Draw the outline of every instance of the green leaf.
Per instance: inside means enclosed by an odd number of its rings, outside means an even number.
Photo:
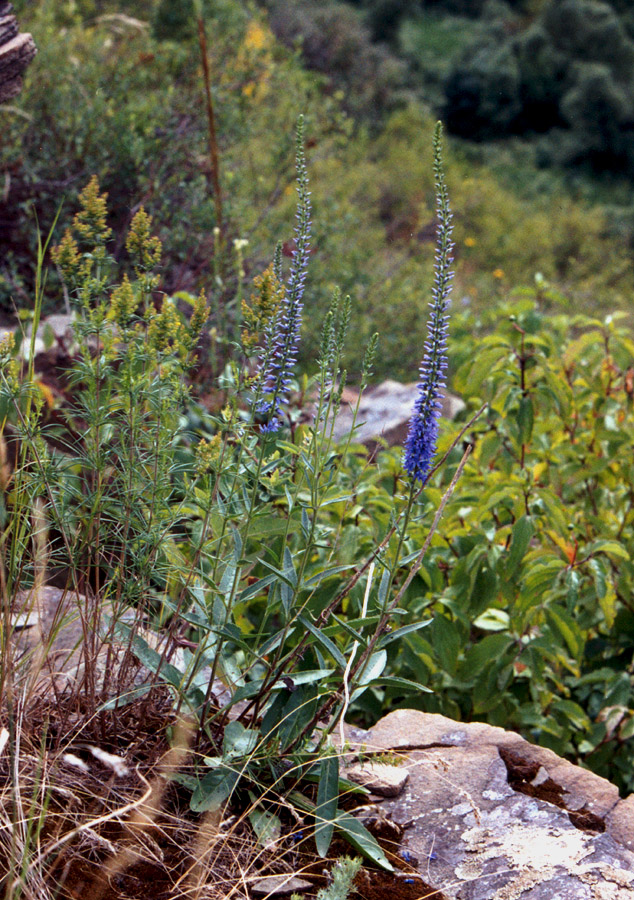
[[[382,636],[377,645],[380,648],[386,647],[393,642],[399,640],[406,635],[429,626],[433,622],[431,618],[423,621],[411,623],[401,627],[396,630]]]
[[[372,654],[362,670],[351,697],[351,702],[355,700],[364,693],[367,688],[371,684],[381,675],[385,668],[387,661],[387,651],[383,649]]]
[[[337,811],[339,788],[339,758],[334,754],[322,760],[320,764],[320,775],[317,794],[317,805],[314,812],[315,820],[315,840],[317,851],[322,858],[326,857],[331,843]]]
[[[505,574],[508,579],[515,573],[527,550],[534,532],[534,527],[530,517],[524,515],[516,521],[513,527],[511,543],[506,560]]]
[[[337,816],[336,825],[337,829],[353,848],[385,870],[393,872],[393,868],[376,840],[360,821],[348,813],[339,811]]]
[[[299,615],[298,618],[299,622],[312,634],[316,641],[322,649],[329,653],[332,657],[342,669],[346,668],[347,662],[339,648],[321,631],[311,623],[307,616]]]
[[[391,687],[404,690],[408,692],[420,692],[433,693],[432,689],[419,683],[402,677],[394,676],[383,676],[383,675],[373,680],[375,685],[386,687]]]
[[[585,547],[585,554],[591,554],[602,553],[624,560],[630,560],[630,555],[624,546],[619,542],[612,540],[596,540]]]
[[[523,396],[520,400],[517,416],[517,420],[519,432],[519,440],[520,444],[525,444],[529,442],[532,435],[534,424],[534,412],[532,400],[530,396]]]
[[[278,580],[292,588],[296,587],[289,576],[293,576],[294,572],[283,572],[271,564],[260,558],[257,561],[276,576],[275,580]]]
[[[462,668],[469,677],[477,675],[487,666],[495,662],[499,662],[501,657],[513,642],[513,638],[507,634],[498,633],[486,636],[471,648],[466,655]]]
[[[474,620],[473,625],[476,627],[486,631],[504,631],[509,629],[510,625],[510,615],[504,610],[496,608],[489,608]]]
[[[598,559],[591,559],[589,562],[589,566],[594,582],[597,599],[602,600],[605,598],[608,589],[607,584],[607,575],[604,563]]]
[[[316,710],[318,693],[315,685],[304,685],[289,693],[278,720],[277,728],[273,728],[272,733],[278,733],[281,749],[284,750],[301,732],[311,720]],[[284,699],[287,695],[283,692],[280,696]]]
[[[357,683],[359,685],[367,685],[380,676],[385,668],[387,661],[387,652],[384,650],[378,650],[370,656],[364,667]]]
[[[432,646],[443,669],[450,674],[455,672],[458,662],[461,646],[459,631],[457,624],[441,614],[437,614],[434,618],[430,629],[431,635],[429,639]]]
[[[280,837],[281,833],[281,821],[276,815],[265,810],[258,804],[258,800],[250,790],[249,795],[252,807],[248,815],[249,820],[258,839],[258,842],[266,849],[272,849]]]
[[[557,699],[552,702],[551,711],[558,711],[562,713],[567,720],[571,722],[574,727],[582,731],[589,730],[591,723],[590,718],[578,704],[572,701],[564,699]]]
[[[184,674],[171,664],[165,662],[164,657],[150,646],[139,634],[134,634],[131,639],[131,649],[140,662],[148,669],[161,677],[168,683],[180,691],[184,680]],[[116,630],[123,633],[128,641],[133,631],[122,622],[116,622]]]
[[[524,584],[527,592],[536,596],[541,601],[544,588],[550,587],[561,571],[566,567],[566,563],[557,556],[541,553],[540,559],[546,558],[544,562],[532,563],[524,578]]]
[[[303,587],[308,588],[319,585],[322,581],[339,573],[356,567],[353,563],[348,565],[339,565],[328,568],[312,576],[303,582]]]
[[[339,636],[344,632],[349,635],[352,639],[365,647],[367,644],[367,639],[359,632],[352,627],[350,623],[332,613],[331,618],[335,624],[324,627],[322,632],[328,636],[333,635]],[[378,621],[378,616],[360,620],[354,620],[364,625],[369,624],[371,618],[374,622]]]
[[[239,595],[239,602],[243,602],[258,594],[262,593],[268,586],[276,580],[276,576],[272,574],[262,578],[245,588]]]
[[[258,734],[250,729],[246,729],[239,721],[231,721],[226,725],[223,740],[223,756],[228,760],[241,757],[249,756],[258,744]]]
[[[195,812],[205,812],[219,809],[231,795],[241,777],[241,773],[226,766],[222,765],[208,773],[200,780],[192,795],[190,802],[190,809]]]
[[[558,637],[564,640],[571,654],[576,660],[580,659],[584,643],[583,636],[577,624],[567,611],[560,606],[550,606],[545,608],[545,613],[548,624]]]

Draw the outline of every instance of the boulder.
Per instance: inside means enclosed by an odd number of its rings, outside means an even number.
[[[359,401],[359,395],[355,390],[347,389],[343,392],[341,408],[335,423],[334,432],[335,439],[340,440],[348,435],[353,426],[354,412],[359,402],[352,440],[357,443],[363,443],[371,450],[375,450],[383,441],[390,446],[402,445],[407,435],[411,416],[418,393],[417,383],[404,384],[388,379],[380,384],[367,387]],[[445,392],[442,401],[442,417],[452,419],[466,407],[460,398]]]
[[[398,797],[377,800],[373,812],[401,827],[400,856],[413,868],[408,877],[419,883],[422,895],[449,900],[628,900],[634,897],[634,795],[621,801],[616,787],[604,779],[561,758],[549,750],[531,744],[518,735],[481,723],[457,723],[439,715],[400,709],[388,715],[368,731],[348,727],[346,753],[368,759],[389,753],[409,771],[409,780]]]
[[[7,102],[19,94],[22,87],[22,75],[36,54],[37,49],[31,35],[27,33],[20,33],[16,18],[12,13],[13,8],[11,3],[0,0],[0,103]]]

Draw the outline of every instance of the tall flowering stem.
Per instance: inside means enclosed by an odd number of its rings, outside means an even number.
[[[311,209],[304,149],[303,116],[298,118],[296,144],[296,164],[298,200],[295,233],[295,248],[292,255],[292,264],[286,292],[277,314],[272,320],[267,330],[258,372],[259,394],[255,407],[257,418],[266,420],[261,426],[262,431],[273,432],[280,430],[282,407],[288,400],[288,394],[295,367],[301,327],[304,289],[310,249]]]
[[[425,480],[436,452],[442,392],[445,383],[448,319],[447,310],[452,287],[453,272],[451,268],[453,247],[452,234],[452,218],[442,162],[442,126],[439,121],[435,128],[433,142],[437,224],[434,280],[425,352],[420,368],[419,392],[410,422],[408,436],[405,443],[404,467],[414,482]]]

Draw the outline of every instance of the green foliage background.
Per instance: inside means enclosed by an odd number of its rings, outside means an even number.
[[[247,280],[263,268],[278,237],[288,242],[293,200],[292,129],[299,109],[306,113],[315,225],[310,292],[311,310],[304,341],[305,360],[315,352],[318,323],[335,284],[353,297],[355,339],[347,362],[351,379],[357,377],[365,341],[377,329],[382,335],[376,373],[414,380],[424,338],[426,299],[433,255],[433,191],[429,149],[433,118],[425,104],[398,88],[399,67],[385,64],[395,78],[367,79],[376,62],[366,30],[344,28],[354,10],[340,4],[324,4],[317,25],[304,22],[310,7],[299,4],[287,13],[289,29],[326,27],[347,45],[326,42],[325,68],[336,73],[353,58],[341,80],[305,71],[297,53],[278,42],[258,7],[229,0],[215,0],[205,5],[227,227],[224,247],[217,246],[198,45],[191,25],[170,19],[171,4],[99,4],[57,3],[18,4],[21,26],[32,31],[40,48],[18,106],[0,111],[6,138],[0,149],[0,167],[6,186],[0,238],[5,249],[0,265],[0,304],[27,307],[33,278],[34,214],[45,233],[62,204],[58,229],[67,225],[79,191],[95,173],[109,195],[115,256],[125,264],[124,231],[140,203],[151,213],[166,250],[162,284],[168,292],[205,290],[220,303],[236,295],[236,275],[230,258],[233,238],[248,238],[244,267]],[[458,145],[448,156],[447,169],[456,217],[456,304],[479,311],[503,298],[510,287],[540,274],[589,309],[624,306],[633,274],[628,245],[615,239],[616,221],[537,174],[499,156],[496,164]],[[357,89],[361,83],[381,86],[383,107]],[[53,272],[47,284],[49,304],[59,303],[59,287]]]
[[[290,242],[293,209],[292,126],[299,111],[305,112],[315,229],[303,350],[306,364],[314,356],[320,322],[336,284],[353,296],[352,342],[345,365],[358,373],[367,337],[382,333],[376,373],[414,380],[421,354],[434,245],[430,104],[444,92],[451,123],[451,83],[457,97],[466,97],[465,80],[479,85],[470,111],[484,140],[534,127],[524,102],[527,92],[540,115],[560,66],[570,73],[544,122],[566,133],[540,145],[546,160],[558,145],[562,160],[631,167],[629,132],[633,40],[628,7],[578,0],[540,3],[474,4],[365,2],[366,25],[349,6],[296,4],[281,44],[260,7],[228,0],[210,0],[205,5],[228,232],[219,244],[212,195],[198,51],[192,21],[150,1],[132,4],[55,3],[17,4],[22,28],[34,34],[40,50],[18,103],[0,111],[5,137],[0,152],[5,191],[0,282],[3,309],[30,308],[35,238],[33,208],[45,233],[62,205],[58,233],[74,214],[77,195],[94,173],[109,194],[114,256],[129,268],[123,237],[134,211],[144,203],[165,246],[162,288],[168,293],[204,289],[219,308],[265,268],[279,236]],[[475,429],[473,454],[422,571],[403,598],[403,624],[434,616],[429,629],[388,646],[389,673],[423,680],[435,693],[405,700],[397,685],[371,688],[355,706],[365,722],[398,703],[511,727],[632,789],[634,610],[631,603],[634,508],[632,482],[634,343],[618,312],[631,304],[632,260],[617,218],[565,191],[556,178],[517,162],[523,150],[485,152],[457,143],[448,152],[447,175],[455,216],[457,278],[451,341],[452,387],[469,402],[469,412],[488,404]],[[367,555],[385,529],[401,469],[400,450],[385,452],[371,468],[361,447],[351,447],[340,464],[341,485],[354,487],[355,504],[331,502],[332,523],[323,531],[330,562]],[[429,488],[406,540],[412,553],[419,547],[457,462],[457,450]],[[400,63],[369,40],[385,27],[418,60],[430,101],[415,95]],[[552,17],[596,13],[594,30],[575,29],[575,46],[559,47],[552,36],[568,31]],[[263,622],[265,601],[261,596],[238,611],[248,632]],[[247,237],[243,276],[236,270],[232,240]],[[600,24],[606,34],[591,60],[581,61]],[[378,66],[380,77],[366,92],[349,89],[367,82],[367,67]],[[52,273],[47,286],[49,305],[59,302],[60,287]],[[342,615],[354,620],[361,598],[353,594]],[[301,43],[318,71],[308,72],[301,63]],[[611,112],[597,123],[595,97]],[[421,60],[421,28],[433,28]],[[521,65],[529,55],[541,63],[529,72]],[[519,23],[501,36],[499,21]],[[321,31],[339,38],[319,45]],[[266,4],[275,26],[276,4]]]

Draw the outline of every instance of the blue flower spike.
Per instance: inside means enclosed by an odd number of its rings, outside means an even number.
[[[425,481],[436,452],[442,393],[445,384],[448,319],[447,313],[452,286],[453,272],[451,268],[454,244],[451,238],[453,227],[448,194],[444,176],[442,160],[442,125],[439,121],[435,128],[433,142],[437,222],[434,279],[425,353],[420,368],[419,392],[415,404],[405,445],[404,468],[413,481]]]
[[[257,419],[265,421],[260,427],[262,432],[277,432],[281,425],[282,407],[287,403],[290,384],[295,369],[302,319],[303,299],[310,247],[311,221],[310,216],[311,208],[304,148],[303,116],[299,116],[297,125],[296,146],[296,162],[298,198],[295,233],[295,245],[286,293],[277,315],[273,319],[266,333],[264,347],[259,366],[260,399],[256,406]]]

